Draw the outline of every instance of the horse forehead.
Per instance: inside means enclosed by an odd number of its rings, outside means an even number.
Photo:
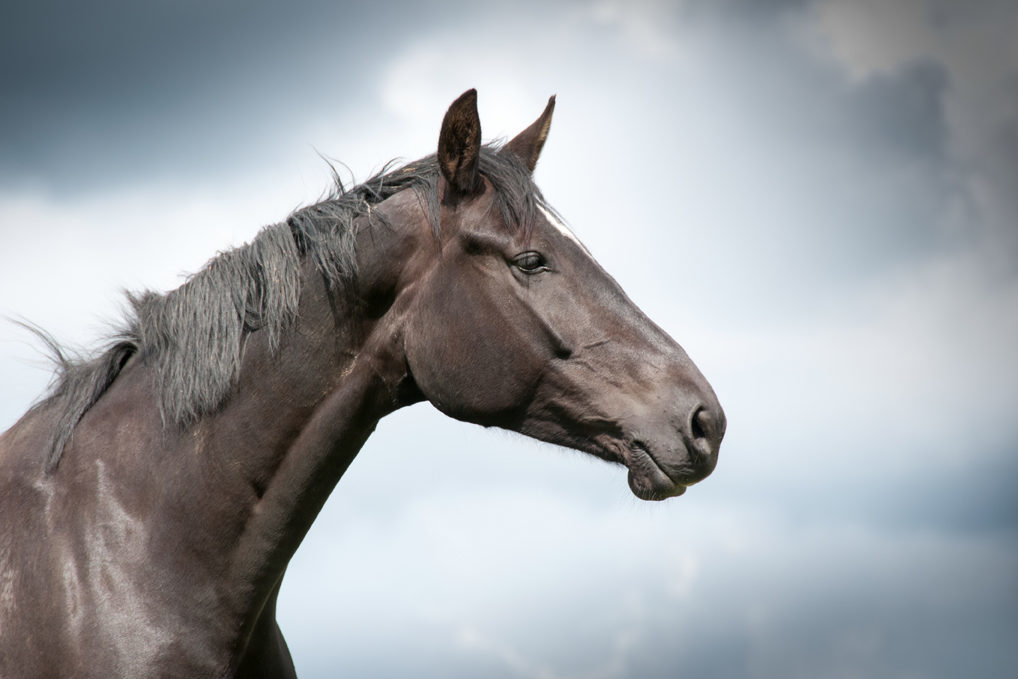
[[[585,246],[572,231],[553,214],[548,210],[539,204],[538,208],[550,225],[567,238],[575,243],[585,252],[589,254],[589,250]]]

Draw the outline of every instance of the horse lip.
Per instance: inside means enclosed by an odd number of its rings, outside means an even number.
[[[624,463],[629,469],[628,479],[631,490],[640,498],[646,500],[660,500],[681,495],[686,491],[687,484],[677,481],[669,475],[655,457],[648,446],[641,441],[636,440],[629,443],[623,450]],[[645,482],[650,481],[651,487],[646,487]],[[645,473],[648,466],[650,473]]]

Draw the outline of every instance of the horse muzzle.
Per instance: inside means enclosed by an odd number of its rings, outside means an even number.
[[[719,404],[697,404],[678,426],[669,426],[648,428],[628,440],[623,450],[623,461],[629,470],[628,483],[633,493],[642,500],[661,500],[683,494],[687,487],[706,478],[717,465],[719,448],[726,429],[726,418]]]

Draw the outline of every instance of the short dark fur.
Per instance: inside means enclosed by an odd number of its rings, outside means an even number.
[[[135,354],[156,364],[160,393],[160,411],[164,422],[186,427],[222,405],[236,381],[247,333],[265,328],[274,349],[281,331],[295,319],[300,293],[300,259],[310,256],[320,272],[337,289],[347,289],[356,278],[356,254],[354,246],[354,221],[364,217],[371,226],[382,217],[372,207],[403,190],[416,190],[437,236],[439,230],[438,169],[435,156],[430,156],[393,170],[387,167],[365,182],[347,190],[337,176],[331,195],[319,203],[296,210],[285,222],[265,227],[252,242],[218,255],[177,289],[163,295],[151,291],[128,295],[131,310],[124,325],[114,336],[112,344],[92,359],[70,357],[51,336],[33,329],[44,341],[58,366],[55,384],[37,408],[54,408],[60,415],[47,456],[48,469],[55,469],[77,423],[116,378],[125,363]],[[480,172],[492,183],[503,222],[529,235],[537,218],[537,206],[545,203],[527,168],[513,156],[499,155],[495,146],[485,146],[480,155]]]

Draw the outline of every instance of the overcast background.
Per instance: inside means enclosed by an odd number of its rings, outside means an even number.
[[[905,1],[500,3],[282,3],[118,1],[0,6],[0,314],[32,320],[73,346],[94,346],[121,308],[121,289],[172,289],[216,252],[250,240],[259,228],[318,198],[330,180],[317,152],[344,162],[360,180],[392,158],[413,159],[433,151],[444,109],[462,91],[476,86],[485,139],[512,136],[539,115],[550,93],[559,95],[553,127],[536,176],[545,194],[636,302],[683,345],[714,386],[730,420],[717,471],[681,498],[645,505],[629,494],[624,470],[519,437],[450,421],[426,403],[389,416],[362,450],[290,566],[279,604],[280,621],[302,676],[574,678],[731,677],[1001,677],[1018,675],[1018,14],[1014,2]],[[9,427],[44,389],[50,374],[33,338],[8,322],[0,325],[0,428]]]

